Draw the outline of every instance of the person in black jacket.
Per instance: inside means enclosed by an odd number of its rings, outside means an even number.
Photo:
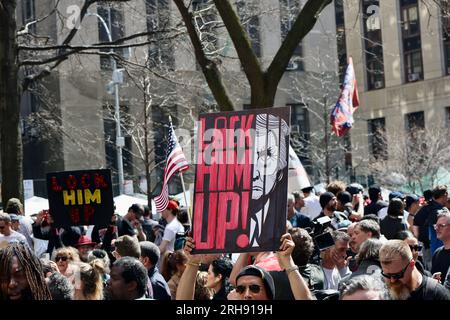
[[[381,220],[380,225],[380,231],[388,240],[395,239],[396,235],[401,231],[409,229],[408,228],[405,222],[402,221],[403,214],[404,208],[404,204],[402,200],[397,198],[395,198],[390,201],[386,217]]]
[[[368,189],[370,204],[365,207],[364,210],[364,215],[375,214],[373,215],[378,215],[378,211],[383,208],[388,206],[388,203],[384,202],[381,193],[381,188],[378,186],[373,186]]]
[[[144,242],[140,242],[141,253],[140,260],[144,266],[148,271],[148,275],[153,291],[153,298],[157,300],[171,300],[170,290],[167,283],[164,278],[160,273],[157,267],[158,262],[160,258],[160,252],[158,246],[151,242],[147,241],[142,241]]]

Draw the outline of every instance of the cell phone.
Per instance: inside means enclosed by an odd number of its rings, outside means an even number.
[[[316,243],[316,244],[320,251],[323,251],[335,245],[334,240],[330,232],[329,232],[318,235],[314,239]]]

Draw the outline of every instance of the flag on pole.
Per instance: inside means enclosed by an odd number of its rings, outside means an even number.
[[[169,200],[168,183],[170,179],[175,173],[185,171],[190,168],[173,129],[172,123],[170,121],[170,127],[168,141],[167,159],[165,168],[164,173],[164,179],[161,194],[154,198],[157,211],[160,212],[164,211],[167,207]]]
[[[331,123],[333,132],[339,137],[345,135],[350,129],[353,125],[354,121],[353,114],[357,109],[359,105],[359,97],[357,89],[357,84],[354,70],[352,57],[349,57],[345,76],[341,92],[337,102],[331,114]]]

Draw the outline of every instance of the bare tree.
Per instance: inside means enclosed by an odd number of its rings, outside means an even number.
[[[376,132],[378,145],[383,145],[388,146],[388,154],[379,154],[372,158],[369,165],[369,169],[379,182],[386,186],[411,192],[420,193],[427,189],[430,189],[439,183],[442,178],[441,174],[450,167],[450,147],[448,144],[449,128],[443,124],[439,124],[429,128],[413,126],[409,131],[395,130],[388,138],[384,132]]]

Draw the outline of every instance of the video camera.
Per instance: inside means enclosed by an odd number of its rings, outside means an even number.
[[[331,226],[331,219],[327,216],[319,218],[315,221],[312,221],[312,228],[309,228],[310,230],[309,234],[313,239],[315,246],[315,250],[312,258],[312,262],[316,264],[320,264],[320,252],[329,248],[334,245],[334,240],[332,236],[331,232],[327,231]]]

